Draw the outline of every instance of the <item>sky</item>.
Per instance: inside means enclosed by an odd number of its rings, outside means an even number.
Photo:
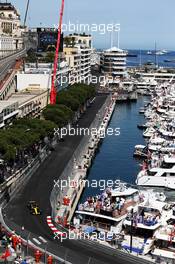
[[[158,49],[164,49],[175,50],[175,0],[119,0],[65,0],[64,22],[65,26],[63,27],[69,29],[69,23],[74,24],[73,28],[70,28],[69,33],[73,33],[72,31],[74,27],[80,27],[80,24],[87,25],[85,29],[92,30],[85,32],[93,35],[93,46],[97,48],[110,48],[111,44],[111,30],[108,25],[120,23],[120,47],[128,49],[154,49],[156,40]],[[61,0],[30,0],[30,4],[27,22],[27,26],[34,27],[40,26],[47,27],[53,27],[58,24],[59,10],[61,4]],[[23,20],[27,0],[10,0],[17,8],[20,12]],[[114,32],[113,36],[114,42],[114,46],[117,46],[117,32]],[[96,33],[94,29],[98,29]],[[80,32],[77,29],[76,32]]]

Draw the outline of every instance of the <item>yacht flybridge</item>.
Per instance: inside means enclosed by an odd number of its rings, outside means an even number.
[[[113,188],[107,188],[101,193],[97,195],[92,197],[88,197],[84,203],[80,203],[75,213],[74,222],[78,224],[79,230],[84,230],[88,227],[91,227],[90,233],[93,233],[92,228],[93,226],[93,231],[99,233],[99,232],[108,233],[112,234],[113,240],[116,235],[120,235],[124,224],[125,225],[129,215],[130,215],[131,211],[137,212],[138,208],[142,207],[147,208],[150,200],[154,203],[155,202],[165,205],[165,201],[166,197],[163,193],[154,192],[151,190],[148,192],[144,190],[140,190],[136,188],[133,188],[122,182],[118,181],[118,185]],[[157,221],[155,227],[159,227],[159,221],[155,220]],[[152,230],[152,227],[148,228]]]
[[[85,202],[80,204],[76,213],[76,217],[81,220],[80,223],[82,227],[88,224],[90,225],[92,223],[97,230],[101,230],[108,231],[115,230],[115,232],[120,233],[121,231],[123,221],[126,217],[131,208],[135,207],[140,200],[140,195],[138,189],[133,188],[128,186],[124,183],[118,181],[118,185],[113,188],[108,188],[99,195],[92,197],[87,198]]]
[[[135,211],[133,211],[133,214],[128,214],[127,218],[124,220],[125,232],[124,240],[122,243],[123,249],[129,249],[130,247],[131,226],[132,226],[133,244],[132,251],[138,254],[142,254],[144,255],[149,253],[153,248],[155,240],[155,233],[172,215],[172,211],[170,206],[167,207],[167,205],[165,202],[156,200],[155,197],[156,197],[154,193],[148,192],[148,199],[146,204],[139,204]],[[133,224],[131,223],[133,219]]]

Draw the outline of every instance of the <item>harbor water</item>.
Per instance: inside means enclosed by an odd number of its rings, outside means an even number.
[[[117,102],[109,127],[114,129],[116,128],[120,128],[120,136],[115,136],[107,135],[104,139],[94,160],[89,172],[88,178],[89,182],[96,180],[98,181],[103,180],[113,180],[120,179],[120,180],[131,184],[135,184],[136,176],[140,169],[140,162],[136,161],[133,157],[134,146],[138,144],[145,144],[142,134],[143,131],[137,128],[137,124],[141,124],[144,123],[144,115],[139,114],[140,107],[144,106],[145,102],[150,99],[147,97],[139,97],[137,102],[123,102],[119,103]],[[101,193],[100,187],[94,188],[90,187],[86,187],[82,196],[81,200],[83,201],[89,196]]]
[[[137,56],[135,57],[128,57],[127,60],[127,66],[131,67],[135,67],[140,65],[141,63],[142,65],[149,62],[150,63],[155,63],[156,60],[157,64],[161,67],[170,68],[172,67],[173,69],[175,66],[175,52],[173,51],[169,51],[166,53],[162,55],[157,55],[156,58],[154,54],[150,55],[147,54],[148,51],[146,50],[129,50],[127,51],[131,54],[135,54]],[[153,53],[155,52],[153,51],[152,51]],[[169,60],[169,62],[166,61]]]

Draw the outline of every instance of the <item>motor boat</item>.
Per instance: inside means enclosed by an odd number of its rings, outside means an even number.
[[[136,126],[140,129],[146,129],[147,128],[146,124],[139,124]]]
[[[133,156],[135,157],[142,158],[147,158],[148,154],[147,153],[148,150],[146,146],[144,145],[136,145],[135,148]]]
[[[122,247],[126,250],[130,250],[130,237],[132,231],[132,240],[133,238],[132,247],[132,252],[138,254],[145,255],[149,253],[154,247],[155,237],[155,233],[168,218],[172,215],[172,211],[170,207],[166,209],[167,204],[165,201],[166,197],[161,201],[157,199],[156,193],[147,190],[146,196],[147,194],[147,202],[143,204],[139,204],[137,208],[128,214],[126,218],[123,223],[125,235],[122,243]],[[132,224],[132,229],[130,228]]]
[[[175,260],[175,214],[172,210],[172,216],[157,230],[156,231],[154,235],[155,235],[155,241],[156,239],[155,245],[151,253],[152,253],[152,255],[161,258],[159,257],[163,258],[162,257],[168,261],[168,263],[173,263]]]
[[[103,232],[111,231],[115,235],[121,233],[122,227],[123,222],[131,208],[137,207],[140,202],[144,203],[144,195],[141,194],[141,191],[126,184],[116,179],[114,186],[111,188],[107,188],[100,194],[92,197],[88,197],[84,202],[79,204],[77,209],[75,213],[75,222],[79,221],[78,222],[82,229],[86,226],[93,225],[97,231],[105,231]]]
[[[145,108],[143,107],[142,106],[139,110],[140,115],[141,114],[144,114],[145,112]]]
[[[151,138],[156,131],[153,127],[149,127],[151,128],[147,128],[145,131],[144,133],[143,131],[143,136],[146,138]]]
[[[148,186],[163,187],[175,190],[175,159],[174,155],[165,155],[161,161],[160,158],[159,158],[152,160],[152,162],[151,167],[147,168],[144,167],[137,175],[136,184],[142,186]]]

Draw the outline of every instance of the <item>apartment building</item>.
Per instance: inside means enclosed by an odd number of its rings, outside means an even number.
[[[21,22],[20,15],[16,8],[10,3],[5,2],[7,3],[0,3],[0,57],[6,56],[14,52],[23,48],[23,41],[22,34],[24,30],[21,26]]]
[[[88,82],[91,76],[91,63],[92,43],[92,38],[90,35],[82,34],[74,34],[72,35],[66,36],[64,39],[64,51],[66,59],[70,67],[72,68],[73,72],[73,76],[74,82]]]
[[[118,78],[124,78],[126,75],[127,74],[126,61],[127,52],[126,52],[123,50],[116,47],[111,47],[113,48],[108,49],[103,52],[102,51],[100,63],[101,71],[104,75],[109,75],[107,76],[111,77],[116,80]]]

